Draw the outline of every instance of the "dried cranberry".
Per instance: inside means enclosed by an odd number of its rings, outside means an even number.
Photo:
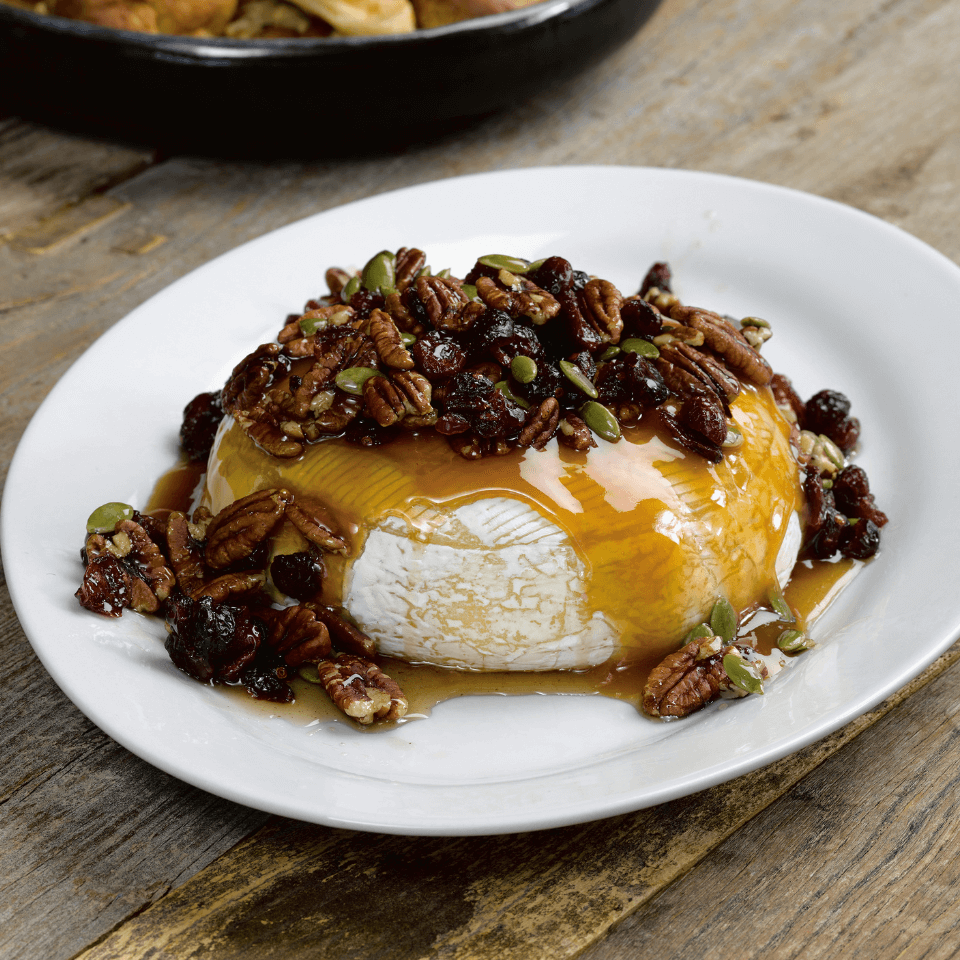
[[[678,420],[684,425],[716,446],[720,446],[726,437],[727,431],[726,419],[720,402],[714,397],[704,394],[694,394],[685,401],[678,414]]]
[[[473,431],[481,438],[487,438],[515,436],[522,428],[525,418],[524,410],[506,398],[487,377],[471,373],[461,373],[452,379],[443,393],[445,415],[453,414],[466,420]]]
[[[667,262],[655,262],[650,268],[644,278],[639,291],[641,296],[644,296],[651,288],[655,287],[664,292],[672,292],[672,273]]]
[[[174,664],[185,673],[203,682],[214,680],[235,681],[241,672],[253,659],[265,632],[264,625],[245,609],[224,603],[216,606],[211,597],[201,597],[197,602],[179,593],[172,597],[168,604],[166,620],[171,630],[164,644]]]
[[[843,556],[853,559],[865,560],[875,555],[880,546],[880,530],[870,519],[858,519],[846,526],[841,535],[839,543],[839,547]]]
[[[820,559],[830,559],[839,549],[841,539],[847,526],[845,518],[835,509],[827,506],[824,511],[824,518],[821,527],[812,544],[814,555]]]
[[[221,403],[220,391],[199,394],[184,409],[182,424],[180,430],[180,441],[182,449],[190,461],[205,460],[208,456],[214,440],[216,432],[224,413]]]
[[[277,555],[270,564],[270,576],[275,586],[286,595],[305,602],[316,599],[322,588],[325,572],[324,564],[321,558],[308,551]]]
[[[868,479],[865,471],[859,466],[851,465],[844,468],[838,475],[834,482],[833,489],[838,508],[849,517],[856,517],[870,520],[878,527],[884,526],[888,520],[885,514],[875,506],[874,497],[870,492]]]
[[[587,272],[580,270],[574,270],[573,275],[573,280],[572,289],[575,291],[579,291],[583,289],[590,280],[590,276]]]
[[[286,681],[277,676],[276,672],[258,663],[244,669],[240,674],[239,679],[248,693],[256,699],[280,703],[289,703],[295,699],[293,691]]]
[[[75,594],[82,606],[98,614],[118,618],[131,602],[132,577],[120,560],[110,554],[102,554],[87,565],[81,585]]]
[[[517,386],[517,391],[533,405],[539,405],[544,400],[550,397],[560,397],[564,391],[564,385],[569,382],[555,365],[544,362],[538,362],[537,369],[537,376],[529,384]]]
[[[528,274],[528,278],[537,286],[555,296],[572,287],[574,280],[574,272],[570,262],[561,257],[551,256],[543,261],[540,266]]]
[[[350,299],[349,305],[355,310],[358,317],[362,319],[367,319],[375,308],[382,308],[385,304],[385,299],[381,294],[372,292],[365,289],[359,289]]]
[[[670,393],[659,371],[650,361],[632,352],[625,354],[621,354],[602,366],[597,375],[596,381],[601,403],[615,403],[620,402],[637,403],[644,407],[657,407],[668,398]]]
[[[579,299],[573,289],[562,293],[557,298],[560,303],[561,308],[556,321],[548,326],[561,332],[565,340],[564,353],[585,351],[597,352],[606,346],[598,333],[584,316]],[[551,329],[550,334],[556,333]]]
[[[662,326],[662,316],[652,305],[641,299],[627,299],[621,306],[620,312],[623,325],[622,340],[629,337],[652,338],[660,334]]]
[[[804,408],[804,428],[818,434],[823,434],[830,438],[843,452],[847,453],[854,447],[859,437],[860,427],[858,419],[849,416],[850,401],[843,393],[830,390],[822,390],[808,400]]]
[[[424,327],[428,328],[432,327],[429,317],[421,299],[417,293],[415,283],[411,283],[400,296],[401,302],[408,310],[411,314],[415,321]]]
[[[382,427],[375,420],[365,417],[355,417],[347,427],[344,434],[344,439],[348,442],[364,447],[372,448],[390,443],[397,438],[397,431]]]
[[[467,354],[461,345],[453,338],[437,331],[430,331],[417,339],[410,349],[418,368],[428,379],[434,382],[452,377],[462,372],[467,364]]]

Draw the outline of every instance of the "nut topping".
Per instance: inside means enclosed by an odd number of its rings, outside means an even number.
[[[365,725],[377,720],[395,720],[405,716],[408,706],[406,698],[398,684],[370,661],[347,654],[342,654],[334,661],[326,660],[317,665],[318,674],[325,690],[337,707],[349,717]]]
[[[292,498],[288,491],[281,489],[271,489],[253,493],[227,507],[214,517],[208,529],[205,556],[208,566],[215,570],[227,567],[250,556],[257,547],[265,541],[284,514],[287,505]]]

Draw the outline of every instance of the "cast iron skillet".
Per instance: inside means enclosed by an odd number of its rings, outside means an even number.
[[[516,104],[592,65],[633,36],[660,0],[545,0],[533,7],[399,36],[257,40],[204,39],[138,34],[24,11],[0,3],[0,110],[76,129],[160,145],[224,154],[276,155],[301,152],[354,153],[441,135],[460,121]]]

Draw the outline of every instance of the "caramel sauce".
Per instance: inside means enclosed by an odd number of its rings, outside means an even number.
[[[508,492],[520,496],[575,533],[577,545],[590,560],[594,575],[607,569],[609,580],[629,599],[622,566],[627,533],[637,522],[651,526],[670,505],[663,485],[650,488],[650,476],[680,462],[692,482],[717,483],[717,471],[728,471],[734,483],[728,489],[743,489],[745,498],[754,494],[757,483],[744,481],[745,475],[765,477],[774,492],[767,503],[752,502],[753,526],[770,525],[773,509],[783,513],[802,504],[797,476],[771,478],[777,468],[767,448],[751,448],[729,455],[718,469],[669,451],[643,426],[624,432],[632,457],[612,466],[611,475],[604,478],[603,449],[583,455],[562,448],[526,458],[519,454],[466,464],[436,437],[406,436],[385,447],[369,451],[362,470],[345,478],[337,457],[277,466],[276,461],[240,442],[240,437],[220,439],[242,462],[252,489],[285,485],[295,490],[338,489],[336,503],[331,505],[346,532],[362,537],[367,517],[413,499],[442,503]],[[592,669],[536,672],[481,672],[456,670],[384,657],[379,661],[383,669],[401,684],[409,700],[409,713],[401,723],[428,715],[435,704],[458,697],[476,695],[601,695],[629,702],[638,707],[648,672],[678,643],[675,636],[664,643],[624,647],[614,659]],[[784,595],[798,615],[798,629],[809,628],[863,564],[854,561],[820,562],[798,561]],[[282,705],[252,700],[239,686],[222,689],[261,716],[277,715],[300,727],[335,721],[366,730],[343,716],[330,702],[320,686],[294,678],[295,703]],[[147,511],[190,510],[202,494],[204,465],[180,463],[159,480],[149,500]],[[760,615],[743,623],[740,636],[752,635],[760,652],[769,653],[786,624]],[[776,550],[767,545],[749,562],[764,571],[739,609],[757,607],[757,589],[770,583]],[[344,565],[330,557],[324,602],[340,603]],[[769,401],[761,394],[738,408],[738,422],[751,427]],[[593,601],[624,607],[623,596],[607,585]],[[766,438],[767,446],[787,443],[785,428]],[[666,544],[655,565],[671,564],[671,550]],[[464,471],[470,471],[471,490],[463,491]],[[249,491],[230,489],[231,500]],[[386,471],[387,482],[371,481]]]
[[[546,451],[519,450],[467,464],[434,432],[404,434],[385,446],[364,450],[337,440],[313,444],[298,460],[280,461],[257,448],[236,423],[221,430],[207,476],[208,505],[215,511],[254,490],[278,486],[321,499],[360,554],[366,536],[386,517],[399,517],[410,526],[410,541],[432,542],[431,516],[448,515],[460,506],[500,496],[524,502],[567,536],[585,565],[584,619],[599,616],[609,623],[628,653],[661,659],[703,615],[702,605],[723,593],[739,611],[761,603],[776,581],[775,560],[791,514],[803,508],[797,467],[789,448],[789,426],[778,413],[769,391],[746,386],[732,408],[745,439],[742,447],[727,451],[723,462],[715,466],[664,443],[645,422],[624,429],[620,443],[601,443],[586,453],[573,452],[552,440]],[[327,602],[341,603],[341,571],[332,563]],[[457,619],[483,616],[480,604],[453,611]],[[490,636],[490,623],[475,631]]]

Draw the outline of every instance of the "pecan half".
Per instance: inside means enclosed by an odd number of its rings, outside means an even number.
[[[685,323],[703,333],[705,345],[722,358],[734,373],[760,386],[768,385],[774,373],[767,360],[759,354],[733,325],[712,311],[698,310],[694,308],[683,308],[692,310],[685,318]],[[671,310],[671,316],[675,316],[675,310]]]
[[[398,684],[370,661],[347,654],[342,654],[334,661],[326,660],[317,665],[319,676],[327,693],[338,708],[348,716],[362,724],[369,724],[376,720],[395,720],[405,716],[408,706],[407,700]]]
[[[332,608],[320,605],[309,604],[318,619],[324,623],[330,633],[333,644],[339,651],[349,653],[367,659],[373,659],[376,655],[377,649],[373,640]]]
[[[208,526],[205,558],[208,566],[215,570],[222,569],[248,557],[260,544],[264,542],[281,519],[292,496],[285,489],[270,489],[255,492],[235,502],[216,515]]]
[[[366,409],[381,427],[388,427],[400,421],[406,415],[407,411],[403,396],[392,381],[384,376],[372,376],[365,383],[363,387],[363,398]]]
[[[259,613],[260,618],[266,622],[269,628],[267,643],[281,655],[288,666],[296,668],[308,663],[316,664],[328,657],[331,651],[330,637],[326,626],[316,618],[314,611],[303,605],[297,605],[278,610],[264,610]]]
[[[260,591],[265,579],[265,574],[261,571],[248,571],[226,574],[198,587],[189,595],[194,599],[209,597],[218,604],[232,597],[243,597]]]
[[[289,371],[289,359],[281,353],[281,345],[274,343],[262,345],[242,360],[234,369],[221,394],[221,402],[224,410],[236,416],[247,416],[253,419],[259,418],[267,388],[277,379],[278,374],[283,375]]]
[[[498,277],[499,283],[489,277],[482,276],[477,278],[476,283],[477,293],[486,305],[509,314],[514,317],[523,316],[528,318],[536,325],[542,325],[559,313],[561,304],[553,295],[538,287],[529,280],[501,270]]]
[[[291,439],[277,426],[266,423],[254,422],[244,419],[237,420],[245,432],[255,444],[268,453],[278,458],[289,459],[298,457],[303,451],[303,443],[296,439]]]
[[[580,295],[583,315],[600,336],[602,342],[614,344],[619,343],[623,327],[620,311],[623,300],[622,294],[610,281],[599,279],[591,279],[584,287]]]
[[[432,385],[426,377],[415,371],[401,371],[391,375],[391,380],[400,394],[408,414],[423,416],[430,414],[433,410],[431,403],[432,399]]]
[[[507,442],[497,438],[480,437],[471,431],[447,436],[448,445],[458,454],[468,460],[476,460],[488,456],[501,456],[510,452],[514,448]]]
[[[645,712],[654,717],[683,717],[698,710],[719,696],[723,690],[731,689],[733,685],[723,668],[722,659],[726,648],[704,656],[716,643],[717,637],[701,641],[693,641],[668,656],[651,671],[643,692],[642,705]]]
[[[569,411],[558,423],[558,436],[560,443],[574,450],[584,451],[597,446],[590,429],[580,416]]]
[[[175,577],[163,554],[141,525],[131,520],[122,520],[116,525],[117,536],[124,535],[129,539],[131,546],[126,559],[134,562],[154,599],[148,598],[139,589],[131,604],[132,608],[140,612],[155,612],[159,602],[166,600],[175,585]]]
[[[520,446],[526,447],[530,446],[542,451],[556,432],[560,418],[560,406],[556,398],[550,397],[542,401],[538,407],[532,408],[527,417],[518,439]]]
[[[326,510],[317,500],[299,494],[286,508],[286,516],[306,539],[327,551],[346,555],[348,551],[348,543],[337,534]]]
[[[367,322],[366,328],[375,346],[378,356],[385,366],[399,370],[411,370],[414,366],[414,359],[402,342],[399,329],[390,315],[378,308],[373,310]]]
[[[464,294],[458,282],[452,279],[433,276],[418,277],[414,285],[416,293],[432,326],[438,330],[462,332],[469,328],[482,310]]]
[[[203,545],[191,534],[189,521],[183,513],[175,511],[168,516],[166,528],[167,549],[170,562],[176,577],[177,584],[186,595],[193,596],[203,588],[207,573],[203,553]],[[204,525],[204,536],[206,527],[210,524],[208,519]]]
[[[395,272],[395,287],[400,294],[412,283],[416,280],[417,276],[426,263],[426,256],[424,252],[416,248],[401,247],[396,253]]]

